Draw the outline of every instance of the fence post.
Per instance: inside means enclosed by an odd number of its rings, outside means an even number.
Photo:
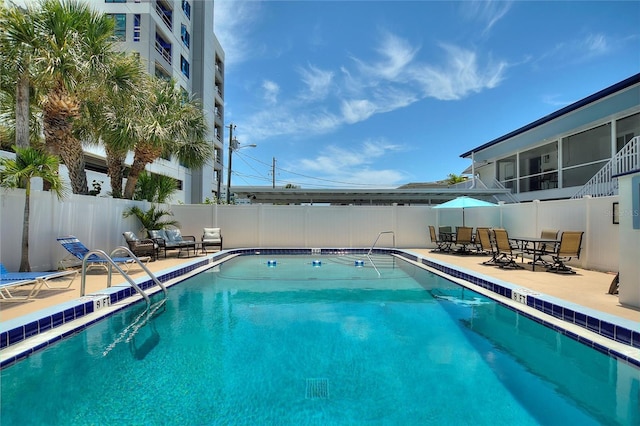
[[[589,261],[590,259],[591,246],[590,242],[593,238],[593,236],[590,231],[591,231],[591,226],[590,221],[592,205],[590,201],[592,197],[591,195],[582,196],[584,200],[585,222],[585,232],[583,240],[585,246],[584,249],[584,256],[582,257],[581,266],[582,268],[587,269],[590,263]]]

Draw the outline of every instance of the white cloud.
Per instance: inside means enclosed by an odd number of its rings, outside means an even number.
[[[349,149],[344,147],[332,145],[323,148],[322,154],[313,158],[303,159],[296,163],[296,169],[308,173],[322,173],[326,180],[345,185],[376,187],[392,187],[406,179],[406,175],[401,171],[390,169],[376,169],[374,165],[376,161],[392,152],[402,150],[401,146],[390,144],[383,140],[368,140],[356,147]]]
[[[376,106],[371,101],[364,99],[359,99],[355,100],[346,100],[342,102],[341,111],[345,121],[350,124],[366,120],[367,119],[376,112]]]
[[[253,55],[254,49],[260,49],[260,46],[252,45],[256,42],[250,38],[250,34],[255,22],[259,19],[261,6],[260,1],[235,1],[219,0],[214,2],[214,31],[218,40],[225,51],[225,67],[228,69],[239,63],[243,62]]]
[[[370,77],[374,77],[390,80],[396,79],[403,74],[406,68],[414,59],[419,48],[413,47],[405,40],[391,33],[384,32],[381,41],[375,50],[381,58],[377,63],[368,64],[361,60],[355,59],[359,66],[362,73]]]
[[[463,98],[473,92],[479,92],[484,89],[496,87],[502,81],[504,72],[508,63],[502,62],[481,67],[478,63],[477,54],[472,51],[451,45],[441,45],[447,55],[446,63],[440,66],[424,65],[412,70],[413,77],[421,86],[426,96],[442,100],[455,100]]]
[[[271,105],[276,104],[277,102],[278,95],[280,88],[278,84],[272,81],[264,80],[262,86],[264,93],[264,98],[267,103]]]
[[[303,83],[306,85],[307,89],[301,96],[302,99],[311,100],[321,100],[325,98],[329,92],[333,81],[334,73],[331,71],[322,70],[309,64],[308,68],[300,68],[299,70]]]
[[[470,20],[482,22],[485,27],[483,31],[484,35],[492,29],[494,25],[504,17],[511,8],[512,2],[510,1],[498,1],[475,0],[469,1],[461,2],[462,12],[465,17]]]
[[[595,55],[606,54],[610,49],[610,47],[606,36],[602,34],[590,34],[584,42],[585,48],[587,53],[591,55]]]

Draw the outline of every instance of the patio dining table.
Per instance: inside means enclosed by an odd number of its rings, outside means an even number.
[[[468,250],[465,250],[464,247],[453,250],[452,247],[453,245],[457,244],[457,233],[454,229],[450,231],[439,231],[440,237],[441,240],[447,242],[447,247],[446,252],[452,252],[462,254],[469,254]],[[476,239],[475,232],[472,232],[471,241],[472,245]]]
[[[530,251],[533,256],[531,263],[533,272],[535,269],[536,263],[543,263],[542,255],[545,253],[544,247],[547,245],[555,246],[560,240],[553,238],[531,237],[527,237],[513,236],[509,235],[509,240],[515,241],[523,252]]]

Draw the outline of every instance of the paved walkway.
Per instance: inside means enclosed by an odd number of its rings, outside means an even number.
[[[547,273],[542,267],[534,272],[525,262],[523,270],[505,270],[492,266],[482,265],[482,261],[487,260],[486,256],[469,255],[465,256],[449,254],[431,253],[429,249],[407,249],[424,257],[428,257],[503,280],[545,294],[619,317],[638,322],[640,328],[640,309],[620,305],[617,295],[606,294],[614,275],[605,273],[578,269],[576,275],[566,275]],[[0,320],[4,321],[32,313],[80,297],[81,280],[79,276],[69,290],[42,290],[34,301],[18,303],[0,302]],[[86,295],[106,288],[106,272],[95,270],[87,276]],[[147,265],[153,273],[202,257],[180,258],[172,257],[152,262]],[[133,266],[130,275],[136,279],[144,275],[143,269]],[[113,285],[126,282],[119,275],[113,274]]]
[[[611,273],[606,273],[574,268],[577,274],[558,274],[546,272],[545,268],[537,267],[535,271],[526,262],[522,265],[525,269],[501,269],[495,266],[483,265],[483,261],[490,259],[490,256],[470,255],[461,255],[442,253],[433,253],[428,249],[411,249],[410,251],[421,255],[426,258],[431,258],[506,281],[531,290],[626,319],[639,322],[640,328],[640,309],[620,305],[617,295],[608,294],[609,287],[615,275]]]

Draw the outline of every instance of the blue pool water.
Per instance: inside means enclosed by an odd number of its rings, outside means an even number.
[[[125,328],[145,309],[139,304],[1,371],[1,425],[59,424],[64,425],[176,424],[193,425],[352,425],[356,424],[427,425],[640,424],[640,371],[540,325],[480,295],[391,256],[375,258],[380,276],[366,259],[364,267],[356,266],[353,257],[241,256],[170,288],[167,304],[127,343],[125,339],[114,345]]]

